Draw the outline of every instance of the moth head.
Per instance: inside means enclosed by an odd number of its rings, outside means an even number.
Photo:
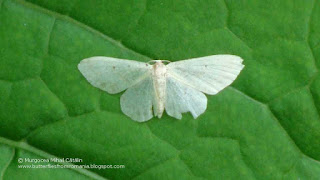
[[[166,65],[170,63],[172,61],[164,60],[152,60],[147,63],[151,65],[158,64],[165,64]]]

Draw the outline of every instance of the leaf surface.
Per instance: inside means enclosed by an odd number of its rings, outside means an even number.
[[[85,179],[320,179],[320,76],[318,71],[320,64],[320,0],[274,1],[251,0],[245,1],[220,0],[188,1],[128,0],[113,1],[55,0],[0,0],[0,176],[4,179],[33,179],[38,176],[42,179],[67,179],[73,177]],[[155,118],[145,123],[138,123],[131,120],[121,112],[119,102],[120,94],[110,95],[90,85],[78,71],[77,65],[82,59],[93,56],[106,56],[143,61],[154,59],[167,59],[173,61],[216,54],[232,54],[240,56],[244,59],[245,68],[234,83],[217,95],[208,97],[208,110],[195,121],[190,114],[184,114],[181,122],[166,115],[161,119]],[[125,169],[41,169],[31,170],[18,168],[18,158],[34,158],[69,157],[81,158],[84,162],[75,164],[102,164],[125,165]]]

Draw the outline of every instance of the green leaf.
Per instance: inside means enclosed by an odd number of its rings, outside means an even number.
[[[0,175],[2,179],[93,179],[320,179],[320,77],[319,73],[320,61],[320,0],[281,0],[249,0],[245,1],[219,0],[154,1],[140,0],[135,1],[123,0],[118,1],[104,0],[89,1],[79,0],[27,0],[0,0]],[[146,123],[137,123],[125,116],[120,110],[119,99],[122,94],[110,95],[90,85],[78,71],[77,65],[82,59],[92,56],[107,56],[144,61],[152,59],[168,59],[173,61],[215,54],[234,54],[242,57],[246,66],[234,83],[216,96],[208,96],[208,107],[205,113],[195,120],[188,114],[184,114],[180,121],[166,115],[161,119],[154,118]],[[125,165],[123,169],[28,169],[18,168],[20,158],[79,157],[83,162],[74,164]]]

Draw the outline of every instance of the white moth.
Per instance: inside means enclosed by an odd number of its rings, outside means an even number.
[[[149,120],[155,115],[160,119],[165,109],[168,115],[179,119],[183,118],[181,113],[190,112],[195,119],[206,110],[207,104],[207,98],[203,93],[214,95],[232,83],[240,73],[244,66],[240,57],[232,55],[215,55],[173,62],[162,60],[154,60],[147,63],[130,60],[119,59],[110,57],[93,57],[83,60],[78,64],[78,68],[85,78],[94,86],[111,94],[115,94],[120,92],[126,90],[120,99],[121,109],[124,113],[135,121],[142,122]]]

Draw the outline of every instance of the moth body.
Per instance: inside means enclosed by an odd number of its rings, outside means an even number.
[[[166,82],[167,72],[166,65],[160,60],[154,60],[155,64],[153,66],[152,70],[152,74],[153,86],[155,91],[154,102],[155,105],[154,110],[154,115],[158,117],[159,118],[161,118],[165,108],[166,88]]]

